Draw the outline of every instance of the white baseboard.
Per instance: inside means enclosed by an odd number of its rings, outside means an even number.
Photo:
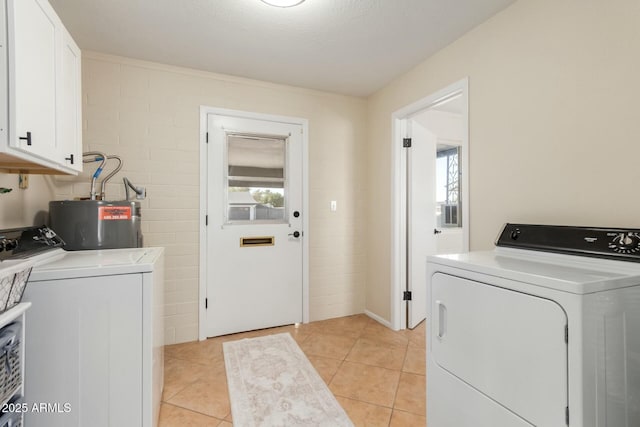
[[[393,329],[391,325],[391,322],[385,319],[374,313],[367,310],[366,309],[363,313],[374,320],[390,329]]]

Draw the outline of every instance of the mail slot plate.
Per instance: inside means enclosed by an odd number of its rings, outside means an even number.
[[[249,247],[270,246],[275,246],[275,236],[261,236],[259,237],[240,237],[240,247]]]

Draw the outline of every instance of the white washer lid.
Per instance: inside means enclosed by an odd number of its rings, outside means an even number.
[[[31,274],[30,281],[56,280],[69,278],[139,273],[153,271],[155,261],[163,253],[163,248],[128,248],[124,249],[93,250],[64,252],[59,256],[48,259],[36,264]]]

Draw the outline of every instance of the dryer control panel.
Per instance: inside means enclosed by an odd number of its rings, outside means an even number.
[[[524,249],[612,259],[627,261],[640,262],[640,229],[628,229],[593,227],[522,224],[516,224],[506,223],[496,242],[496,246]]]

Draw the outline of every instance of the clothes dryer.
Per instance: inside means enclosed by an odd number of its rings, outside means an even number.
[[[427,262],[427,418],[429,427],[564,426],[640,426],[640,230],[507,224],[499,235],[496,250],[463,254],[431,256]]]

